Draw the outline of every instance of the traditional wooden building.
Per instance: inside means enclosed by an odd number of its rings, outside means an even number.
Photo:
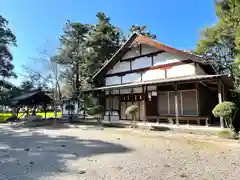
[[[217,74],[211,62],[204,58],[160,43],[141,35],[134,33],[113,56],[103,66],[92,78],[99,86],[84,91],[84,93],[93,92],[99,96],[99,101],[105,108],[105,119],[131,120],[133,118],[125,115],[126,108],[133,104],[138,106],[137,119],[141,121],[152,121],[167,122],[171,120],[177,124],[182,123],[187,123],[191,124],[224,126],[223,121],[212,117],[212,109],[216,104],[229,98],[229,91],[232,87],[232,79],[227,75],[223,75]]]

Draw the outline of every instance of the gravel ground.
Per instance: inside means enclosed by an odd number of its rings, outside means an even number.
[[[83,128],[62,128],[58,129],[44,128],[31,129],[25,128],[14,128],[9,125],[0,125],[0,180],[54,180],[76,180],[80,179],[95,180],[131,180],[135,179],[143,180],[147,179],[158,180],[162,179],[167,180],[179,180],[183,179],[196,180],[240,180],[240,144],[236,142],[226,141],[217,141],[216,138],[191,134],[172,134],[169,132],[148,132],[138,130],[134,131],[127,129],[113,129],[109,128],[105,129]]]

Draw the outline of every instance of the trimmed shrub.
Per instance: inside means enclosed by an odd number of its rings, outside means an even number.
[[[212,111],[213,115],[216,117],[222,117],[225,121],[226,125],[231,128],[232,128],[232,121],[233,113],[235,112],[236,108],[236,107],[235,103],[231,102],[226,102],[228,101],[221,103],[216,105]]]
[[[132,105],[130,106],[126,109],[125,113],[127,116],[132,115],[133,119],[134,122],[133,127],[136,127],[136,118],[138,107],[139,106]]]
[[[223,138],[232,139],[232,134],[230,130],[223,130],[219,131],[215,134],[218,136]]]
[[[130,106],[126,109],[125,113],[127,116],[132,115],[137,112],[138,106],[132,105]]]
[[[87,108],[87,113],[92,116],[99,115],[104,113],[104,107],[100,105],[95,106],[90,108]]]
[[[104,107],[100,105],[96,105],[96,106],[89,108],[87,108],[87,114],[93,116],[95,116],[97,118],[99,125],[101,122],[102,119],[103,121],[104,111]]]
[[[228,101],[221,103],[216,105],[212,111],[213,115],[216,117],[221,117],[225,118],[231,116],[235,110],[236,108],[236,107],[235,103],[231,102],[226,102]]]

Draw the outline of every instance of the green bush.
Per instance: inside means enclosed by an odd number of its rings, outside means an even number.
[[[132,115],[133,115],[137,112],[138,106],[132,105],[130,106],[126,109],[125,113],[127,116]]]
[[[136,125],[136,118],[138,107],[139,106],[132,105],[130,106],[126,109],[125,113],[127,116],[132,115],[133,119],[133,124],[134,122],[133,126],[135,129]]]
[[[228,101],[221,103],[216,105],[212,111],[212,112],[215,117],[219,117],[228,118],[228,117],[232,116],[233,112],[235,111],[236,107],[235,103],[231,102],[226,102]]]
[[[104,113],[104,107],[100,105],[95,106],[90,108],[87,108],[87,113],[92,116],[99,115]]]
[[[220,131],[219,131],[215,134],[218,136],[224,138],[231,139],[232,138],[232,134],[230,130],[222,130]]]
[[[85,109],[87,110],[87,114],[93,116],[95,116],[95,119],[96,117],[99,124],[101,123],[101,120],[103,120],[104,112],[104,107],[100,105],[96,105],[96,106],[89,108]]]
[[[232,118],[234,113],[236,109],[236,107],[235,103],[231,102],[226,102],[228,101],[221,103],[216,105],[212,111],[213,115],[216,117],[221,117],[225,120],[225,124],[232,129],[233,128],[232,125]]]

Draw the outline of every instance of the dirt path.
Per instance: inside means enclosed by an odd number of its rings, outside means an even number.
[[[238,180],[240,172],[240,144],[227,141],[220,142],[213,138],[193,135],[176,134],[172,134],[168,132],[153,132],[135,131],[124,129],[95,129],[75,128],[53,129],[49,128],[27,129],[18,129],[12,128],[8,125],[0,125],[0,179],[14,179],[35,180],[44,179],[53,180],[102,179],[106,180],[110,179],[114,180],[121,179],[137,179],[141,180],[148,179],[180,180],[178,179],[201,180],[213,180],[217,179]]]

